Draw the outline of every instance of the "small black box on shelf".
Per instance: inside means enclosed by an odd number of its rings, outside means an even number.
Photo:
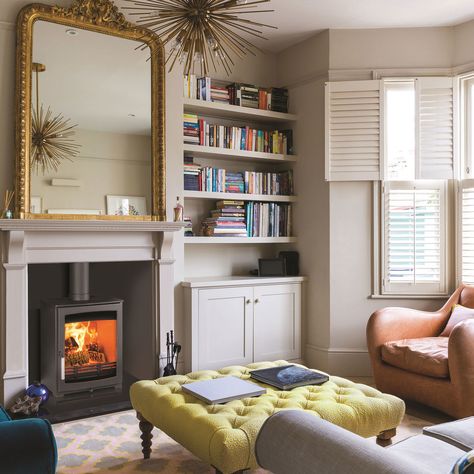
[[[286,275],[289,276],[299,276],[299,253],[295,251],[281,251],[278,256],[285,261]]]

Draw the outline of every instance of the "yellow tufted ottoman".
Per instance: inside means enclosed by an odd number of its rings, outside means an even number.
[[[198,457],[216,468],[216,472],[231,473],[258,467],[253,451],[256,437],[264,421],[275,412],[286,409],[304,410],[364,437],[378,436],[382,440],[388,440],[392,437],[404,414],[405,406],[402,400],[365,385],[355,383],[339,377],[330,377],[329,381],[321,385],[300,387],[289,391],[281,391],[261,383],[267,389],[267,393],[259,397],[233,401],[220,405],[208,405],[181,390],[181,385],[194,381],[233,375],[245,379],[250,379],[249,370],[289,364],[285,361],[256,363],[246,366],[234,366],[215,371],[201,371],[188,374],[165,377],[156,380],[142,381],[133,384],[130,391],[131,402],[139,417],[144,458],[149,458],[151,450],[151,432],[154,426],[160,429]]]

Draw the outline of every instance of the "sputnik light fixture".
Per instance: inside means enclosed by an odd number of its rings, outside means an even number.
[[[275,10],[261,10],[257,5],[269,2],[271,0],[124,0],[134,6],[122,8],[130,10],[130,14],[138,17],[136,23],[153,31],[158,35],[165,45],[171,43],[167,59],[170,71],[177,62],[184,63],[184,73],[188,74],[198,69],[203,75],[207,75],[211,65],[215,71],[218,65],[222,65],[228,75],[235,61],[231,58],[235,56],[241,59],[248,53],[255,55],[259,49],[242,35],[248,35],[255,38],[266,39],[263,35],[262,28],[276,28],[276,27],[249,20],[245,15],[270,12]]]
[[[64,118],[62,114],[58,114],[54,116],[49,106],[45,112],[42,104],[40,107],[39,94],[39,73],[46,71],[45,65],[38,63],[33,63],[33,70],[36,80],[36,105],[33,109],[32,116],[31,159],[31,168],[38,174],[41,168],[43,175],[47,172],[56,171],[63,160],[67,159],[72,162],[72,157],[76,156],[81,145],[76,144],[72,139],[76,125],[70,125],[70,120]]]

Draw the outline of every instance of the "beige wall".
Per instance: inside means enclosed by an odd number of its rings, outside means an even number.
[[[470,21],[457,26],[453,28],[453,65],[458,66],[474,62],[474,50],[472,46],[474,43],[474,21]]]
[[[145,196],[147,201],[147,210],[150,211],[151,199],[150,158],[151,142],[150,137],[139,135],[130,135],[84,130],[77,130],[74,139],[81,146],[78,156],[71,161],[64,160],[56,172],[33,174],[31,182],[31,196],[41,196],[43,203],[43,212],[49,209],[93,209],[100,210],[102,214],[106,214],[106,195]],[[54,178],[76,179],[82,184],[78,187],[58,186],[52,186],[50,181]]]
[[[454,28],[427,28],[348,30],[332,30],[316,36],[279,54],[278,65],[280,84],[290,85],[292,105],[300,117],[297,125],[296,144],[300,154],[298,189],[300,200],[297,213],[298,243],[304,273],[308,275],[306,306],[306,359],[309,364],[336,373],[350,375],[370,375],[370,370],[365,339],[365,330],[368,318],[375,309],[386,306],[402,306],[420,309],[434,309],[442,303],[438,300],[392,299],[369,299],[372,292],[372,182],[324,183],[324,89],[325,73],[333,80],[355,80],[372,77],[372,70],[397,69],[421,74],[438,69],[444,71],[455,65],[474,60],[474,54],[469,46],[474,38],[474,22]]]
[[[330,30],[330,69],[354,69],[403,68],[418,68],[447,67],[451,66],[453,37],[452,28],[415,28],[393,29],[342,29]]]

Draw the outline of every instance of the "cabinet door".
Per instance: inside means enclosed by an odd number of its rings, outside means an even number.
[[[198,364],[199,370],[210,369],[216,369],[231,365],[244,365],[252,362],[253,355],[252,350],[253,314],[253,289],[249,287],[240,287],[236,288],[227,288],[199,290],[199,297],[198,336],[199,334]]]
[[[256,362],[266,360],[289,359],[299,359],[301,355],[301,286],[297,284],[283,284],[279,285],[260,286],[254,287],[254,358]]]

